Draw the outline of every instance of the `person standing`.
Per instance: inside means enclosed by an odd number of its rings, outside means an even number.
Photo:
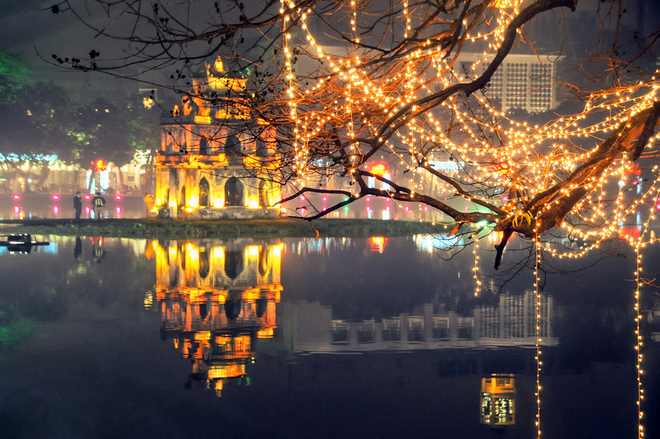
[[[146,217],[151,217],[152,215],[152,210],[154,206],[155,202],[155,200],[154,196],[147,192],[144,197],[144,201],[146,209]]]
[[[95,196],[92,200],[92,205],[94,210],[95,218],[96,220],[100,220],[102,217],[103,213],[106,203],[105,199],[102,197],[100,192],[96,192]]]
[[[75,212],[75,220],[79,220],[81,216],[82,207],[82,203],[81,194],[78,190],[75,195],[73,199],[73,205]]]

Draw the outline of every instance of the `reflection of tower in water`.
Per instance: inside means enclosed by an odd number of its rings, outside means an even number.
[[[223,386],[231,383],[249,386],[250,380],[246,372],[246,364],[255,360],[255,342],[260,339],[273,339],[276,322],[276,308],[282,288],[280,278],[282,244],[275,244],[237,239],[230,242],[210,241],[171,241],[167,243],[152,242],[156,256],[157,271],[156,298],[162,320],[161,333],[163,340],[172,338],[176,349],[181,349],[184,358],[189,358],[193,365],[187,386],[202,382],[220,397]]]

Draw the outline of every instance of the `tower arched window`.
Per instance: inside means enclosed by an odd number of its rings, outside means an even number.
[[[244,206],[243,193],[243,185],[237,177],[231,177],[225,185],[225,206]]]
[[[200,180],[199,186],[199,198],[198,203],[200,207],[207,207],[209,204],[209,198],[210,186],[208,181],[205,177]]]
[[[204,155],[208,155],[210,152],[209,143],[207,138],[203,136],[201,136],[200,141],[199,154]]]

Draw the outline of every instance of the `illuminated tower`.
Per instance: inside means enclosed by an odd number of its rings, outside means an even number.
[[[207,65],[204,73],[192,75],[192,90],[174,109],[166,122],[161,124],[161,148],[156,158],[155,169],[157,187],[155,209],[160,217],[195,218],[240,218],[277,217],[280,209],[272,205],[281,198],[279,179],[279,157],[276,152],[275,129],[263,120],[252,114],[251,104],[255,98],[247,87],[247,75],[242,72],[233,75],[225,71],[222,62],[219,57],[213,65]]]
[[[282,245],[264,242],[255,246],[254,241],[238,239],[228,243],[213,241],[188,242],[172,241],[168,247],[154,241],[152,245],[156,256],[157,274],[156,295],[157,305],[162,317],[161,336],[163,340],[170,338],[174,340],[175,348],[180,349],[184,358],[188,358],[194,365],[188,381],[188,386],[200,381],[220,396],[223,386],[229,382],[248,385],[250,381],[245,369],[247,363],[255,361],[255,344],[258,339],[273,339],[276,323],[276,307],[280,300],[281,287],[280,278]]]

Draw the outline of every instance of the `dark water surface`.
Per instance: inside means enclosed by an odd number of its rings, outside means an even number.
[[[161,241],[52,237],[51,246],[35,248],[28,254],[12,254],[0,247],[0,438],[444,438],[536,438],[535,296],[530,275],[518,275],[498,293],[474,298],[473,257],[470,249],[448,262],[418,238]],[[624,257],[605,260],[592,268],[549,278],[540,297],[541,369],[541,426],[543,438],[637,438],[637,381],[635,370],[634,258],[624,249]],[[645,415],[646,437],[659,437],[658,343],[660,328],[648,319],[654,312],[643,314]],[[657,250],[644,256],[649,278],[659,267]],[[645,288],[645,310],[654,304],[654,290]],[[484,252],[480,264],[491,266],[492,252]]]

